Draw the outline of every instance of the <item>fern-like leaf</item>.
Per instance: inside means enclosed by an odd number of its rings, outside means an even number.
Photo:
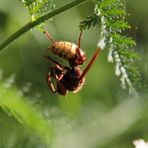
[[[31,16],[31,20],[33,21],[39,17],[45,14],[51,10],[55,8],[55,4],[54,4],[53,0],[18,0],[20,1],[24,4],[29,11]]]
[[[18,0],[21,1],[24,5],[29,11],[31,19],[31,21],[34,21],[38,18],[46,14],[51,10],[55,9],[55,5],[53,0]],[[45,30],[43,26],[43,23],[39,24],[41,25],[36,26],[40,31],[44,32]]]
[[[15,79],[14,80],[14,75],[10,76],[8,79],[4,80],[2,78],[2,72],[0,69],[0,81],[1,79],[0,88],[0,108],[2,108],[7,114],[12,116],[19,122],[31,128],[39,134],[41,139],[48,143],[50,141],[53,134],[53,129],[50,123],[44,118],[43,117],[34,105],[32,105],[27,101],[26,97],[22,96],[22,91],[16,88],[13,83],[14,83]]]
[[[91,18],[91,19],[86,18],[80,25],[81,29],[89,29],[92,25],[95,20],[101,20],[101,39],[98,44],[98,47],[101,47],[103,50],[106,45],[110,45],[109,52],[108,60],[111,62],[115,61],[115,65],[116,71],[115,69],[115,74],[120,77],[122,87],[125,88],[129,88],[130,93],[135,94],[136,94],[135,87],[137,87],[139,83],[140,79],[140,74],[137,68],[135,68],[134,64],[134,60],[138,60],[139,58],[138,54],[133,50],[133,48],[136,44],[134,40],[132,38],[125,35],[125,31],[129,29],[130,29],[130,27],[126,21],[125,18],[127,17],[123,0],[100,0],[96,3],[95,7],[94,12]],[[98,21],[93,25],[97,25]]]
[[[94,13],[93,15],[87,17],[86,20],[85,20],[81,22],[80,21],[80,26],[79,27],[84,30],[87,29],[89,29],[92,25],[95,26],[96,26],[97,23],[98,25],[98,15],[97,17]]]

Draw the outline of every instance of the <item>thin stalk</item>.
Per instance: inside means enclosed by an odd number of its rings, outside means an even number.
[[[29,31],[29,30],[37,25],[38,25],[43,22],[54,16],[55,16],[71,8],[87,0],[76,0],[62,7],[55,10],[44,15],[40,17],[34,21],[31,21],[26,24],[15,32],[2,42],[0,44],[0,52],[11,43],[26,32]]]

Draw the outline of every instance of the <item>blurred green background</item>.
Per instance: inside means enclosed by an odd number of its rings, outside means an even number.
[[[46,81],[47,61],[43,58],[43,54],[47,52],[47,47],[51,44],[44,35],[35,29],[33,29],[22,36],[0,53],[0,127],[0,148],[47,148],[45,147],[58,148],[129,148],[134,147],[132,143],[134,139],[143,139],[148,141],[148,111],[147,107],[148,103],[147,99],[148,77],[148,14],[148,0],[140,0],[129,1],[126,2],[128,16],[128,21],[131,26],[130,35],[136,40],[137,44],[136,51],[140,54],[141,60],[136,63],[142,75],[142,82],[140,90],[140,98],[136,99],[129,96],[127,90],[123,90],[120,86],[120,81],[115,75],[114,64],[108,63],[107,59],[108,49],[102,51],[92,68],[89,72],[86,79],[86,83],[83,88],[79,93],[75,94],[70,93],[65,97],[56,94],[52,94],[48,88]],[[46,28],[56,40],[66,40],[77,42],[79,34],[78,24],[87,16],[91,14],[94,6],[90,0],[86,2],[59,15],[58,15],[51,21],[46,21]],[[2,41],[11,34],[30,20],[29,14],[27,10],[21,3],[16,0],[0,0],[0,41]],[[95,51],[97,42],[99,39],[99,29],[97,27],[84,31],[82,39],[81,46],[85,51],[88,56],[88,62]],[[56,7],[59,7],[71,1],[65,0],[61,1],[55,0]],[[20,121],[18,116],[14,117],[14,109],[17,115],[20,112],[19,116],[23,116],[24,121]],[[52,135],[52,140],[49,142],[44,135]],[[7,82],[15,81],[12,85],[7,87]],[[21,93],[21,99],[16,99],[17,93]],[[25,106],[21,107],[21,102]],[[84,63],[83,69],[86,65]],[[12,77],[14,73],[15,78]],[[41,114],[43,117],[39,118]],[[54,131],[53,135],[51,130]],[[30,117],[26,116],[30,114]],[[22,107],[23,109],[21,114]]]

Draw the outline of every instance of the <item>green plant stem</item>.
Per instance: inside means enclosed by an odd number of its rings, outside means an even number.
[[[79,4],[87,0],[76,0],[62,7],[55,10],[44,15],[40,17],[34,21],[31,21],[26,24],[11,35],[5,40],[0,44],[0,52],[11,43],[26,32],[28,31],[35,26],[38,25],[43,22],[54,16],[59,14]]]

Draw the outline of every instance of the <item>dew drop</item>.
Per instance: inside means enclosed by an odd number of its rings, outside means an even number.
[[[38,98],[40,98],[42,96],[40,92],[38,92],[34,95]]]
[[[43,116],[47,117],[48,119],[50,116],[50,112],[48,108],[44,108],[43,112]]]
[[[6,89],[10,88],[15,81],[15,74],[11,74],[11,75],[6,81],[4,84],[4,88],[8,88]]]
[[[30,91],[32,84],[31,82],[27,82],[25,85],[24,87],[23,85],[22,92],[27,93]]]
[[[19,97],[23,97],[24,93],[24,92],[20,90],[18,93]]]

